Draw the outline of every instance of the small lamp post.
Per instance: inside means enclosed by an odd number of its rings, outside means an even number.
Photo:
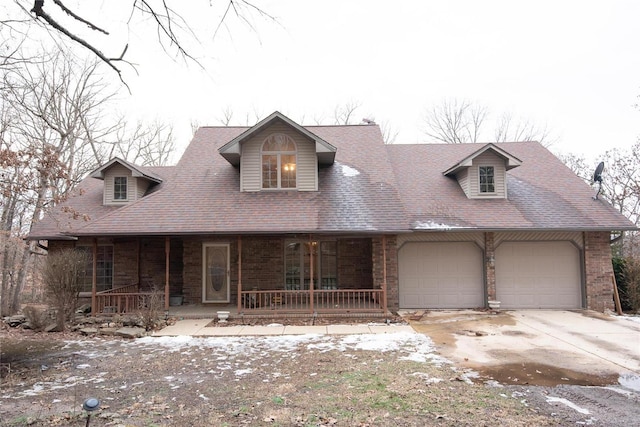
[[[87,420],[85,426],[88,427],[90,422],[91,414],[94,411],[98,409],[100,405],[100,401],[98,399],[94,398],[87,398],[83,403],[82,407],[88,413],[87,418]]]

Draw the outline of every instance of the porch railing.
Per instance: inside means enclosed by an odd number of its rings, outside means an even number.
[[[383,291],[379,289],[344,289],[342,290],[316,290],[312,292],[307,290],[259,290],[242,291],[240,306],[242,312],[249,313],[262,313],[266,312],[277,313],[310,313],[314,312],[323,313],[365,312],[372,313],[384,313],[383,298]]]
[[[133,284],[98,292],[96,294],[96,305],[92,311],[97,314],[115,314],[132,313],[138,311],[155,307],[164,308],[164,292],[154,291],[148,291],[140,292],[138,284]]]

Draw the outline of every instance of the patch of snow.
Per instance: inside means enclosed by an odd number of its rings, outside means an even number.
[[[242,376],[247,375],[253,372],[253,369],[249,368],[245,369],[240,369],[235,371],[235,375],[238,376]]]
[[[179,336],[147,336],[132,341],[112,342],[96,340],[90,344],[86,341],[77,341],[79,349],[76,354],[86,358],[104,358],[114,354],[125,354],[133,349],[140,350],[143,358],[151,358],[153,353],[164,352],[176,352],[180,354],[189,354],[198,350],[206,350],[207,357],[200,359],[189,357],[187,366],[182,367],[182,371],[188,371],[195,367],[201,369],[203,374],[218,376],[228,375],[233,372],[237,378],[254,372],[255,368],[239,362],[241,357],[248,356],[254,362],[259,362],[266,353],[277,353],[282,359],[296,359],[302,351],[313,351],[321,353],[331,351],[345,352],[345,356],[358,360],[357,353],[350,353],[355,350],[381,353],[390,352],[399,360],[406,360],[422,363],[451,363],[435,353],[435,348],[430,338],[425,335],[402,331],[395,332],[380,334],[327,335],[323,334],[263,336],[255,337],[201,337]],[[91,376],[67,376],[52,382],[40,382],[11,396],[1,396],[5,398],[26,398],[39,395],[50,390],[65,389],[84,384],[105,382],[105,371]],[[179,376],[164,376],[163,380],[169,382],[173,390],[179,388]],[[118,388],[123,390],[132,388],[143,382],[119,384]],[[79,372],[88,373],[89,364],[75,365]],[[214,365],[205,369],[202,365],[203,360],[213,361]],[[428,378],[424,381],[436,383],[442,380],[435,378]],[[273,378],[279,377],[283,373],[274,373]]]
[[[354,177],[360,174],[360,172],[354,168],[351,167],[346,165],[341,165],[341,169],[343,176],[348,177]]]
[[[598,421],[596,420],[598,419],[591,417],[585,421],[577,421],[576,424],[581,425],[594,425],[594,423]]]
[[[640,315],[623,315],[622,318],[633,322],[640,323]]]
[[[436,377],[432,377],[425,373],[420,372],[416,372],[411,375],[421,378],[428,384],[436,384],[441,382],[445,380]]]
[[[417,230],[446,230],[466,228],[466,227],[457,226],[440,223],[433,221],[429,221],[425,222],[416,222],[413,228]]]
[[[565,405],[584,415],[586,415],[590,414],[589,410],[582,408],[578,406],[572,402],[566,399],[552,396],[547,396],[546,400],[547,400],[548,403],[560,403]]]
[[[623,386],[628,389],[638,392],[640,392],[640,375],[634,374],[622,374],[618,380],[619,384]]]

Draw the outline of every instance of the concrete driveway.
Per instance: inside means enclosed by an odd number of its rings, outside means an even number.
[[[464,310],[460,311],[430,311],[423,313],[404,313],[404,318],[408,320],[415,330],[431,337],[441,354],[457,364],[474,369],[484,377],[491,378],[505,384],[555,385],[559,384],[604,385],[619,383],[640,391],[640,319],[602,314],[590,311],[517,310],[494,313],[483,311]]]

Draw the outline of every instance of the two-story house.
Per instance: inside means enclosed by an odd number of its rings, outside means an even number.
[[[49,252],[70,246],[89,251],[94,261],[88,271],[84,296],[92,298],[94,312],[135,310],[137,295],[160,291],[168,307],[170,295],[182,295],[184,303],[217,307],[231,304],[244,314],[383,314],[403,308],[484,308],[489,300],[500,300],[504,308],[606,309],[612,307],[610,232],[636,229],[628,220],[600,198],[593,199],[593,190],[537,142],[486,144],[384,144],[379,127],[373,124],[344,126],[301,126],[277,111],[252,127],[200,127],[176,167],[140,167],[115,158],[86,177],[76,194],[50,212],[34,226],[29,238],[46,242]]]

